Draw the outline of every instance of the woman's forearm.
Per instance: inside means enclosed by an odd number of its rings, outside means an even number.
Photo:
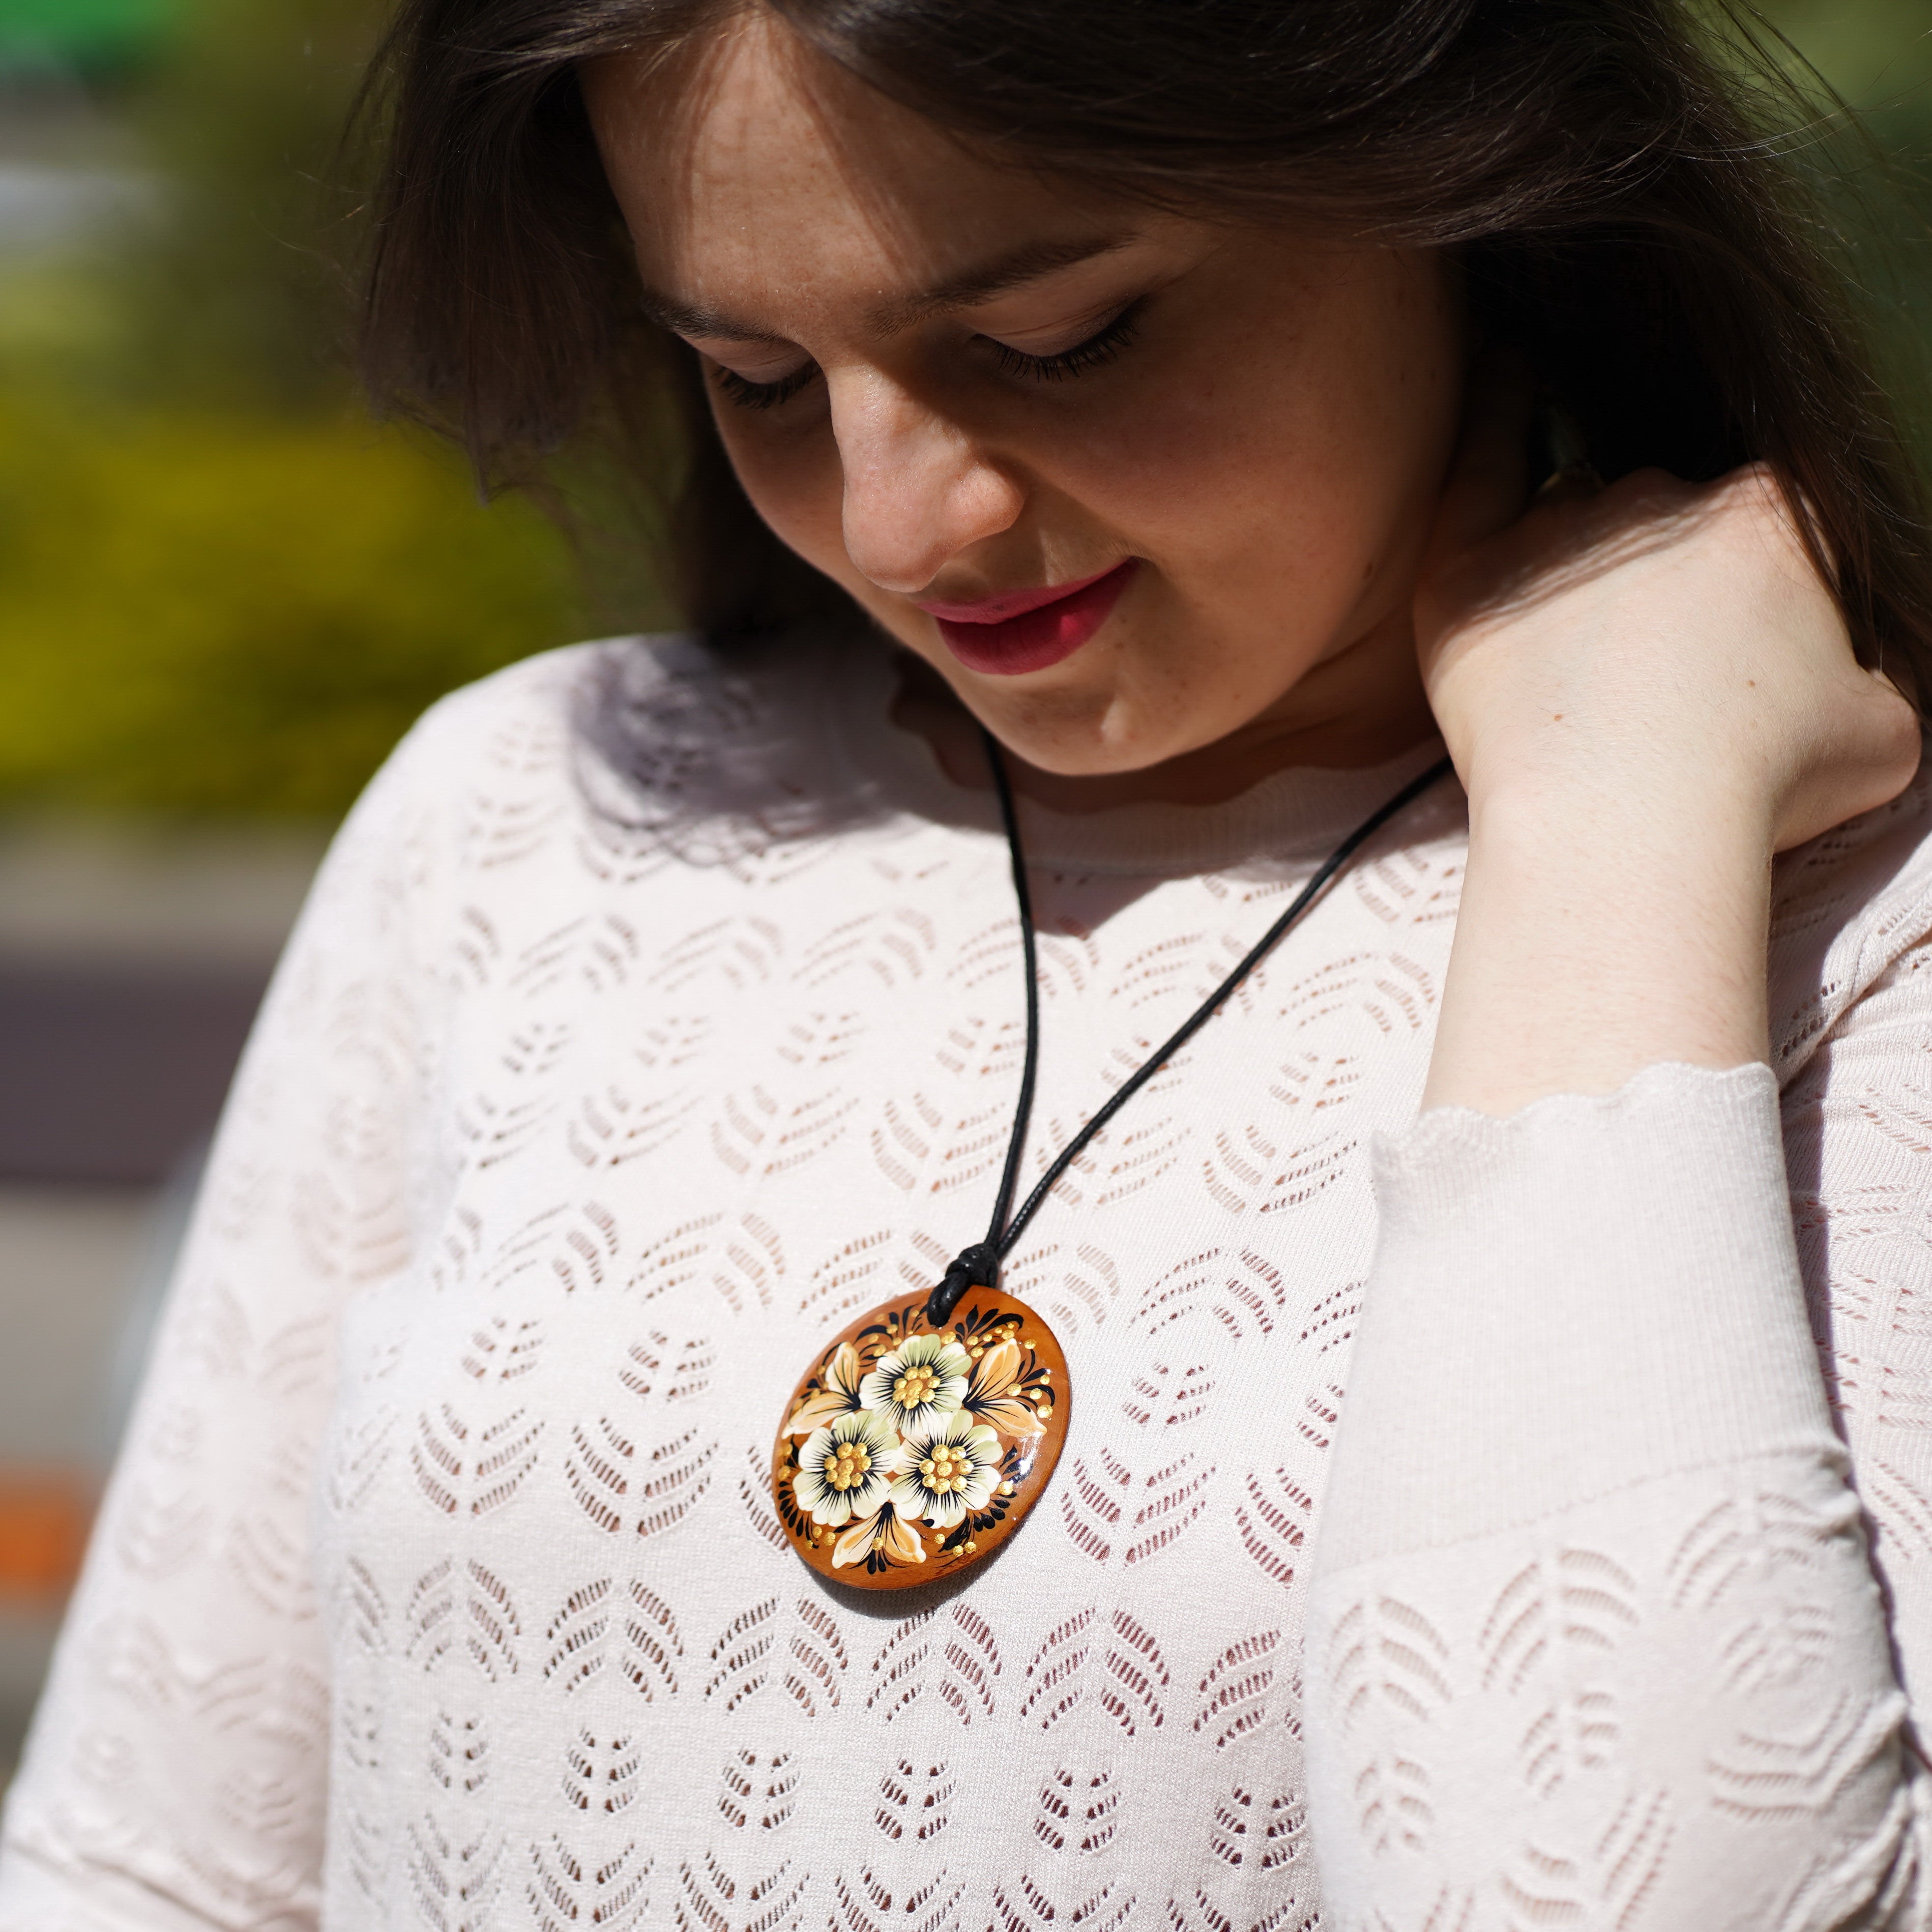
[[[1506,1115],[1549,1094],[1609,1094],[1646,1066],[1672,1061],[1719,1070],[1763,1058],[1766,1049],[1765,959],[1772,838],[1765,816],[1681,776],[1641,774],[1649,795],[1630,797],[1617,784],[1574,785],[1562,795],[1472,798],[1468,868],[1424,1102]]]

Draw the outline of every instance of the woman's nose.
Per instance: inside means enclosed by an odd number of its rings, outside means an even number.
[[[833,428],[842,464],[843,537],[848,556],[859,572],[884,589],[910,595],[926,587],[947,562],[976,542],[1010,528],[1019,516],[1023,495],[1015,481],[989,459],[964,430],[891,381],[870,371],[831,378]]]

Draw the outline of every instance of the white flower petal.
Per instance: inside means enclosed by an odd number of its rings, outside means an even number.
[[[955,1528],[969,1513],[985,1506],[998,1478],[1001,1453],[996,1433],[962,1411],[945,1418],[927,1434],[908,1436],[896,1465],[892,1492],[896,1508],[943,1528]],[[932,1488],[924,1466],[935,1459],[935,1451],[952,1451],[945,1458],[956,1478],[942,1490]]]
[[[867,1409],[885,1416],[901,1432],[924,1433],[957,1409],[964,1395],[972,1363],[966,1352],[951,1337],[928,1335],[910,1337],[882,1358],[862,1383],[860,1394]],[[909,1376],[923,1390],[922,1399],[908,1402],[904,1398]]]
[[[827,1527],[842,1526],[856,1514],[862,1516],[875,1512],[888,1493],[901,1448],[896,1432],[884,1420],[865,1410],[844,1414],[813,1433],[800,1449],[793,1484],[796,1498],[815,1523]],[[840,1448],[849,1444],[863,1450],[868,1462],[860,1481],[842,1489],[830,1479]]]

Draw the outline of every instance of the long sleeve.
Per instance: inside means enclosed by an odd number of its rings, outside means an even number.
[[[1396,1931],[1546,1925],[1746,1930],[1932,1924],[1932,1804],[1900,1683],[1925,1679],[1932,1588],[1932,1434],[1908,1270],[1924,1297],[1928,1024],[1923,984],[1901,995],[1910,956],[1814,1060],[1793,1100],[1794,1147],[1832,1150],[1799,1196],[1815,1272],[1815,1340],[1793,1229],[1785,1126],[1772,1072],[1653,1067],[1608,1099],[1553,1098],[1506,1122],[1445,1109],[1380,1150],[1381,1234],[1318,1542],[1310,1622],[1310,1806],[1330,1922]],[[1870,1318],[1849,1353],[1859,1397],[1835,1433],[1826,1380],[1847,1340],[1834,1331],[1834,1270]],[[1847,1256],[1876,1219],[1886,1253]]]
[[[310,1568],[312,1466],[330,1400],[336,1318],[346,1298],[397,1267],[408,1246],[406,1122],[422,1064],[407,938],[424,825],[408,797],[419,744],[377,781],[336,843],[268,998],[230,1102],[127,1444],[110,1485],[0,1842],[0,1925],[8,1932],[312,1926],[318,1910],[328,1703],[324,1652]]]

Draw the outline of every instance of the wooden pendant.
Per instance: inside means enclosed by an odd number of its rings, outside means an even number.
[[[821,1354],[794,1392],[774,1448],[772,1488],[778,1515],[795,1550],[813,1570],[830,1580],[866,1589],[893,1590],[941,1580],[992,1554],[1018,1528],[1044,1492],[1066,1438],[1070,1396],[1065,1356],[1047,1323],[1022,1301],[998,1292],[971,1287],[936,1329],[927,1321],[926,1290],[882,1305],[852,1323]]]

